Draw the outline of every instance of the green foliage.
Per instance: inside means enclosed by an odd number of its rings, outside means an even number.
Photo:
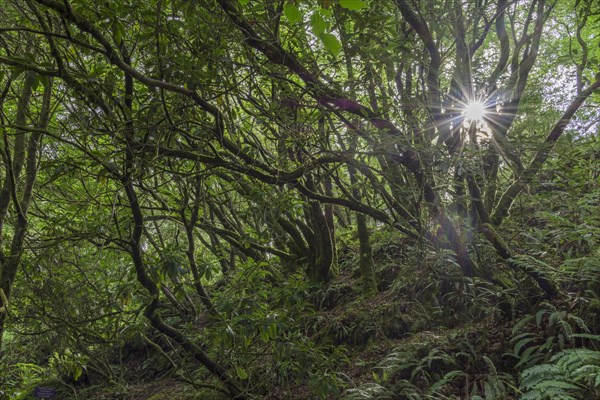
[[[510,398],[511,394],[517,392],[517,388],[515,386],[515,379],[511,374],[504,372],[498,372],[497,369],[492,360],[485,356],[481,357],[485,363],[488,370],[482,379],[480,379],[479,383],[474,385],[470,393],[471,399],[475,400],[488,399],[503,399]]]
[[[288,2],[284,4],[283,9],[284,15],[286,16],[290,23],[296,23],[302,20],[302,14],[301,12],[295,4]]]
[[[434,348],[425,335],[421,343],[412,341],[407,343],[412,349],[397,349],[389,353],[378,365],[373,372],[374,383],[366,384],[352,390],[348,390],[349,398],[356,399],[378,398],[377,395],[413,399],[453,399],[457,393],[469,393],[470,398],[502,399],[507,398],[517,392],[514,377],[508,373],[498,371],[497,367],[489,357],[481,355],[468,338],[464,338],[455,343],[437,343]],[[440,350],[445,347],[449,350]]]
[[[575,348],[561,351],[550,358],[549,363],[539,364],[526,369],[521,374],[520,386],[523,391],[522,399],[534,400],[557,399],[568,399],[597,398],[600,394],[600,351],[582,348]],[[596,336],[596,340],[600,340],[600,336]]]
[[[319,36],[322,41],[325,47],[333,56],[337,56],[340,52],[342,47],[341,48],[341,44],[338,39],[334,34],[328,33],[323,33]]]
[[[345,400],[375,400],[379,399],[386,400],[391,400],[396,398],[395,394],[381,385],[376,383],[370,383],[361,386],[360,388],[349,389],[344,397]]]
[[[33,385],[50,378],[80,398],[94,398],[94,387],[110,385],[105,398],[125,397],[137,383],[170,380],[180,397],[321,398],[501,399],[515,397],[517,373],[525,396],[596,396],[598,358],[591,345],[597,338],[600,307],[600,194],[598,122],[598,5],[591,0],[546,2],[475,2],[343,0],[96,1],[5,1],[0,8],[0,279],[1,397],[27,396]],[[476,97],[488,103],[487,121],[465,125],[464,107]],[[361,297],[358,282],[375,271],[378,292]],[[168,396],[169,390],[162,387],[138,397]],[[520,319],[507,339],[508,319]]]
[[[529,367],[549,360],[553,354],[574,345],[578,335],[589,333],[589,329],[583,319],[569,312],[560,310],[550,304],[544,304],[534,315],[528,315],[519,320],[512,329],[513,335],[511,339],[513,346],[513,355],[519,360],[515,367]]]
[[[349,10],[360,10],[367,7],[367,4],[362,0],[339,0],[339,2],[340,6]]]
[[[549,304],[544,304],[535,314],[524,317],[515,324],[511,341],[514,345],[513,353],[519,360],[516,367],[521,369],[520,380],[520,388],[523,393],[521,398],[541,400],[546,399],[565,399],[596,398],[599,393],[598,388],[600,381],[600,354],[595,348],[596,342],[600,340],[600,336],[592,333],[583,319],[569,312],[560,310]]]
[[[89,361],[87,357],[81,354],[73,353],[67,349],[61,354],[54,352],[49,361],[49,366],[56,376],[61,377],[65,377],[76,382],[78,381],[87,369],[86,365]]]
[[[0,368],[0,373],[2,373],[2,386],[0,389],[0,399],[19,399],[24,398],[29,395],[32,388],[48,376],[48,372],[46,368],[35,364],[25,363],[17,363]]]
[[[237,275],[231,276],[228,286],[214,299],[219,308],[226,312],[226,320],[222,323],[214,323],[206,332],[211,342],[216,344],[228,353],[235,354],[235,370],[238,377],[255,385],[255,390],[267,392],[275,386],[286,392],[296,385],[306,385],[312,396],[316,398],[323,398],[340,392],[342,383],[338,368],[346,359],[344,348],[319,345],[307,336],[306,325],[314,314],[313,306],[307,299],[308,281],[301,275],[290,276],[284,281],[270,269],[268,263],[249,263],[239,269]],[[241,278],[246,282],[252,282],[251,290],[238,290]],[[256,353],[264,355],[257,357]]]

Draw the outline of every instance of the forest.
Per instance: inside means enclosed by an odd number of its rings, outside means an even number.
[[[600,399],[600,0],[0,0],[0,400],[50,399],[131,400],[238,400],[271,399],[413,400]]]

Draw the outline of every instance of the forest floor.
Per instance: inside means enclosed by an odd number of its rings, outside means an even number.
[[[425,390],[437,381],[448,379],[448,372],[459,371],[469,379],[457,379],[453,386],[453,398],[468,398],[473,386],[482,385],[492,369],[511,370],[515,362],[510,356],[512,346],[510,342],[511,330],[514,322],[499,313],[485,309],[485,304],[476,306],[465,304],[466,295],[461,298],[446,299],[442,306],[432,294],[432,283],[426,280],[432,274],[427,268],[419,269],[405,262],[400,265],[396,261],[400,254],[375,254],[378,265],[379,293],[370,297],[360,295],[360,279],[357,270],[342,260],[339,272],[326,291],[319,293],[313,300],[316,310],[307,329],[316,344],[345,348],[345,358],[336,373],[346,383],[341,393],[327,396],[332,399],[345,397],[348,391],[359,393],[362,386],[377,382],[389,384],[409,384],[414,386],[415,394],[419,390]],[[76,387],[77,397],[93,400],[125,399],[130,400],[203,400],[228,398],[209,391],[199,390],[177,378],[168,369],[124,385]],[[300,383],[287,388],[274,387],[263,399],[312,399],[307,383]],[[133,357],[124,360],[126,370],[135,371],[145,367],[143,357]],[[401,282],[397,281],[396,276],[407,277]]]
[[[504,293],[497,286],[483,280],[452,277],[452,266],[416,249],[397,246],[390,240],[374,247],[374,254],[377,270],[378,293],[370,296],[362,295],[356,250],[350,247],[338,261],[339,267],[334,278],[326,288],[305,291],[297,306],[297,326],[286,326],[289,336],[299,331],[300,342],[308,343],[305,353],[314,352],[322,357],[312,359],[300,351],[298,360],[289,357],[282,361],[306,371],[290,379],[279,371],[272,360],[272,343],[280,339],[262,340],[257,333],[250,347],[259,354],[271,354],[263,359],[242,353],[248,374],[245,378],[249,388],[253,378],[258,377],[252,398],[269,400],[336,399],[352,400],[435,399],[502,399],[507,400],[521,398],[519,386],[523,370],[551,360],[548,355],[573,347],[594,347],[585,340],[597,340],[600,336],[594,335],[600,303],[565,303],[564,299],[552,303],[540,301],[539,293],[527,293],[514,288]],[[146,340],[131,340],[118,350],[120,362],[106,358],[120,379],[110,383],[89,371],[77,380],[35,382],[59,389],[55,400],[87,399],[101,400],[226,400],[228,396],[219,392],[217,382],[206,374],[203,368],[185,358],[177,346],[148,330]],[[502,265],[494,265],[502,279]],[[584,332],[579,337],[569,338],[575,332]],[[203,318],[199,326],[211,326]],[[556,380],[558,386],[568,382]],[[26,394],[17,399],[32,398]],[[223,332],[223,326],[213,331]]]

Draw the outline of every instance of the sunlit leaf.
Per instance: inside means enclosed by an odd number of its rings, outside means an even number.
[[[314,13],[311,17],[310,22],[313,33],[318,36],[324,33],[326,28],[326,24],[321,15],[317,13]]]
[[[244,368],[237,366],[235,367],[237,376],[242,380],[244,380],[248,379],[248,374],[247,372]]]
[[[342,47],[340,42],[336,36],[330,33],[324,33],[320,35],[320,37],[325,47],[329,52],[335,56],[337,56],[341,50],[341,46]]]
[[[367,7],[366,3],[364,1],[360,0],[339,0],[339,3],[341,7],[351,10],[359,10]]]
[[[292,3],[286,3],[283,8],[284,15],[286,16],[290,23],[296,23],[302,20],[302,14],[296,5]]]

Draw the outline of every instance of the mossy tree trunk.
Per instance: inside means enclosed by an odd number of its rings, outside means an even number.
[[[0,289],[2,293],[0,307],[4,309],[0,313],[0,350],[2,345],[2,339],[5,329],[6,318],[8,314],[13,285],[19,268],[28,226],[28,211],[33,193],[33,187],[37,176],[38,162],[38,155],[42,138],[42,134],[47,128],[50,115],[50,105],[52,89],[52,82],[49,78],[46,83],[36,126],[30,133],[27,128],[27,114],[31,113],[31,101],[34,85],[37,79],[36,73],[28,72],[25,77],[17,108],[15,123],[17,127],[14,140],[14,154],[11,154],[11,145],[8,135],[4,135],[4,140],[1,146],[2,159],[4,164],[5,175],[0,197]],[[5,225],[11,202],[15,213],[12,238],[6,253],[2,241]],[[25,167],[25,176],[21,177],[22,168]]]

